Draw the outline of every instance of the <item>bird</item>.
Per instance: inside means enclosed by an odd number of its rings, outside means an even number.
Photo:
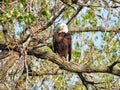
[[[72,40],[71,35],[68,31],[68,27],[65,23],[61,23],[58,28],[58,30],[55,30],[53,34],[53,52],[58,54],[61,58],[65,58],[66,60],[70,62],[71,58],[71,54],[72,44],[71,45]]]

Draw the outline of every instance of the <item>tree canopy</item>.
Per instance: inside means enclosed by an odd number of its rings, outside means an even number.
[[[120,0],[0,0],[0,90],[34,90],[94,90],[113,90],[111,89],[120,90]],[[61,58],[53,52],[53,46],[52,40],[53,32],[58,29],[58,25],[61,23],[66,23],[72,36],[72,59],[69,63],[63,58]]]

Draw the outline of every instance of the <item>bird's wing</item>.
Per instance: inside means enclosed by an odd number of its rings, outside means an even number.
[[[72,39],[70,33],[67,34],[68,44],[68,55],[69,53],[68,60],[70,61],[71,60],[71,56],[72,44]]]

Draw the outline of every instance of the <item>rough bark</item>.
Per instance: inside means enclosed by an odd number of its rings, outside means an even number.
[[[48,59],[50,61],[58,65],[59,65],[60,68],[71,72],[80,73],[99,73],[97,72],[104,73],[110,73],[115,75],[120,76],[120,69],[115,67],[110,68],[109,66],[104,66],[104,65],[93,67],[95,66],[86,65],[82,64],[84,65],[79,65],[76,63],[72,62],[68,62],[63,59],[62,59],[57,55],[54,53],[46,51],[42,49],[38,49],[34,50],[28,53],[28,54],[36,56],[38,58]],[[119,60],[118,58],[118,63],[120,63]]]

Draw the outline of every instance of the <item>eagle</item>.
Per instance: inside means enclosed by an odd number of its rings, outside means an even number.
[[[71,51],[72,47],[71,40],[72,42],[71,38],[71,34],[68,32],[68,28],[66,24],[63,23],[59,25],[59,29],[55,31],[54,30],[53,39],[53,49],[54,53],[56,53],[62,58],[66,58],[69,62],[71,59]]]

